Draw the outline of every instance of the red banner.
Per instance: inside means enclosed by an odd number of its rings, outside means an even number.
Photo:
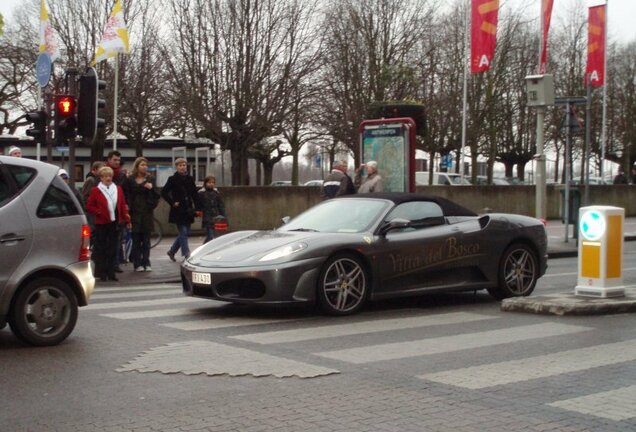
[[[541,49],[539,71],[540,74],[546,74],[547,52],[547,46],[548,36],[554,0],[542,0],[542,34]]]
[[[593,87],[602,87],[605,83],[605,63],[606,19],[606,6],[602,5],[589,8],[588,31],[588,52],[586,74],[586,83]]]
[[[471,73],[477,73],[489,70],[494,55],[496,44],[496,37],[498,20],[499,0],[472,0],[472,17],[471,40]]]

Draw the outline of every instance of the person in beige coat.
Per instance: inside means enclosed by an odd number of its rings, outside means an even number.
[[[363,164],[356,170],[355,181],[356,186],[358,186],[358,193],[369,193],[384,192],[383,178],[379,175],[376,161],[370,161],[365,164]],[[365,167],[367,172],[366,177],[362,178],[362,172]]]

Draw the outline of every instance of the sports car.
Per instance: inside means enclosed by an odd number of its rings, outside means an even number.
[[[181,267],[183,290],[186,295],[239,303],[316,303],[326,314],[345,315],[359,311],[367,301],[393,297],[419,295],[430,292],[486,290],[497,299],[531,294],[539,277],[545,273],[547,266],[547,238],[544,225],[538,219],[514,214],[478,214],[442,197],[405,193],[384,193],[352,195],[323,201],[273,231],[241,231],[223,235],[193,251]]]

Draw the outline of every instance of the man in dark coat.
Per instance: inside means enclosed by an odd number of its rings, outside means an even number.
[[[161,193],[162,197],[170,206],[169,218],[169,222],[176,224],[178,231],[178,235],[173,244],[167,253],[171,260],[176,262],[175,255],[181,248],[181,252],[185,259],[189,257],[190,251],[188,241],[188,237],[191,225],[194,221],[195,211],[200,209],[197,190],[194,180],[187,172],[187,161],[183,158],[178,158],[175,162],[176,172],[168,180]]]
[[[356,191],[351,178],[347,173],[348,164],[347,161],[340,160],[334,162],[333,170],[331,172],[325,179],[322,188],[321,194],[323,199],[327,199],[343,195],[354,194]]]

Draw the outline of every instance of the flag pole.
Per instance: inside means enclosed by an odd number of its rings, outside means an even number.
[[[117,130],[118,108],[118,88],[119,62],[118,60],[119,56],[118,52],[115,56],[115,72],[114,95],[114,114],[113,129],[114,127],[113,136],[113,150],[117,150]]]
[[[609,6],[609,0],[605,0],[605,22],[603,39],[604,37],[604,51],[603,53],[604,59],[603,95],[602,114],[601,143],[601,155],[600,174],[601,180],[604,180],[604,168],[606,148],[606,124],[607,102],[608,71],[607,66],[607,54],[608,50],[607,41],[608,16]]]
[[[467,87],[468,75],[469,53],[469,16],[471,9],[471,4],[469,0],[467,2],[465,21],[464,55],[464,65],[463,88],[462,126],[461,151],[459,160],[460,166],[461,180],[462,184],[464,180],[464,154],[466,142],[467,128]]]

